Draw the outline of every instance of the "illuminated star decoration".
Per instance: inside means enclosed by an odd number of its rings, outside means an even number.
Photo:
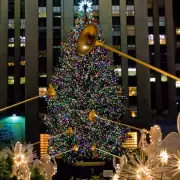
[[[79,6],[79,10],[80,12],[84,12],[85,10],[85,6],[86,8],[86,12],[89,12],[87,13],[92,12],[92,2],[86,1],[88,0],[84,0],[82,1],[79,3],[78,2]]]

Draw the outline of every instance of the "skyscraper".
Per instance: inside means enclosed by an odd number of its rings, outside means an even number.
[[[73,25],[79,9],[79,3],[83,0],[32,0],[28,1],[22,0],[0,0],[0,70],[1,74],[0,79],[0,108],[40,94],[44,93],[53,73],[53,68],[58,60],[60,42],[65,41],[68,37],[68,29]],[[155,66],[174,74],[176,73],[175,54],[175,35],[173,19],[173,10],[172,1],[166,0],[89,0],[92,4],[92,8],[94,15],[99,21],[104,33],[104,36],[108,44],[132,56],[140,59]],[[112,53],[110,55],[114,60],[115,65],[121,65],[118,69],[122,74],[123,94],[129,97],[129,106],[131,113],[125,117],[125,121],[135,124],[139,124],[143,127],[152,124],[152,114],[157,111],[168,113],[170,119],[176,117],[176,87],[177,83],[163,75],[151,71],[145,67]],[[46,109],[46,104],[43,97],[11,110],[2,114],[5,115],[14,113],[19,114],[24,114],[26,118],[26,140],[33,142],[38,141],[41,127],[41,122],[39,119],[39,112],[44,112]]]

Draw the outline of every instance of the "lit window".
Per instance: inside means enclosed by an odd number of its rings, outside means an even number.
[[[39,7],[39,17],[42,18],[46,18],[46,7]]]
[[[23,66],[25,66],[25,61],[20,61],[20,65]]]
[[[120,16],[120,6],[112,6],[112,16]]]
[[[9,19],[8,22],[8,28],[10,29],[14,29],[14,19]]]
[[[137,117],[137,111],[131,111],[130,114],[130,116],[134,118]]]
[[[180,27],[177,27],[176,30],[176,34],[179,35],[180,35]]]
[[[129,87],[129,96],[137,96],[137,87]]]
[[[152,17],[148,17],[148,27],[152,27],[153,25],[153,18]]]
[[[134,16],[134,5],[127,5],[127,9],[126,14],[128,16]]]
[[[165,17],[164,16],[160,16],[159,19],[159,26],[165,26]]]
[[[159,36],[160,40],[160,44],[162,45],[165,45],[166,43],[166,36],[164,35],[159,35],[160,37]]]
[[[24,36],[20,36],[20,47],[25,47],[25,37]]]
[[[60,7],[53,7],[53,12],[56,13],[60,13]]]
[[[176,88],[180,88],[180,81],[176,81]]]
[[[20,84],[25,84],[25,77],[21,77],[20,80]]]
[[[152,77],[150,78],[150,82],[156,82],[156,78]]]
[[[128,76],[136,76],[136,68],[128,68]]]
[[[128,44],[128,50],[135,50],[135,46],[136,47],[134,43],[134,45],[130,44],[132,45]]]
[[[8,41],[8,47],[14,47],[14,38],[9,38]]]
[[[8,66],[14,66],[14,62],[8,62]]]
[[[47,87],[40,87],[39,90],[39,95],[44,95],[47,91]]]
[[[14,83],[14,76],[8,76],[8,83],[9,85],[13,85]]]
[[[21,19],[21,23],[20,27],[21,29],[25,29],[25,19]]]
[[[148,8],[151,9],[152,7],[152,0],[148,0]]]
[[[127,25],[127,35],[130,36],[135,36],[135,26],[131,25]]]
[[[47,77],[47,74],[41,74],[39,75],[42,79],[43,78]]]
[[[168,80],[167,76],[163,75],[161,75],[161,81],[163,82],[167,82]]]
[[[155,35],[152,34],[148,35],[148,43],[149,45],[153,45],[154,43],[154,36]]]

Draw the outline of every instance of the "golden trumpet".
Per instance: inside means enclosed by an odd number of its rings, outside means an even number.
[[[169,73],[151,65],[147,63],[143,62],[143,61],[128,55],[109,46],[104,44],[101,42],[97,40],[98,34],[98,30],[96,25],[92,23],[92,24],[87,25],[83,30],[80,35],[79,40],[78,38],[77,49],[78,53],[85,55],[87,55],[94,47],[95,46],[100,46],[108,50],[118,54],[121,56],[122,56],[146,67],[162,74],[166,75],[166,76],[171,78],[177,81],[180,81],[180,78],[177,77]]]

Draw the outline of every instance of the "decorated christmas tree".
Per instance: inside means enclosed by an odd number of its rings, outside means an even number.
[[[104,159],[111,156],[96,150],[92,151],[93,145],[105,151],[115,155],[120,156],[125,153],[125,149],[123,148],[123,144],[127,137],[128,128],[105,122],[98,117],[94,122],[90,122],[88,117],[90,111],[94,110],[98,112],[98,116],[104,118],[114,121],[120,121],[126,109],[126,98],[117,96],[117,92],[122,88],[118,83],[119,77],[114,73],[113,60],[108,58],[106,50],[100,47],[95,47],[90,54],[86,56],[78,54],[76,49],[77,47],[77,41],[81,31],[88,24],[93,23],[97,25],[99,31],[98,40],[104,42],[101,30],[97,20],[90,14],[85,16],[81,15],[78,16],[75,21],[75,26],[70,28],[69,33],[69,40],[65,43],[61,43],[60,50],[59,64],[56,68],[51,82],[56,91],[57,95],[56,99],[47,98],[48,107],[47,109],[48,113],[43,116],[48,129],[47,133],[51,135],[49,142],[49,154],[52,156],[61,155],[68,162],[72,162],[77,160],[80,155],[89,159],[94,158]],[[72,151],[72,147],[76,147],[74,152]]]

